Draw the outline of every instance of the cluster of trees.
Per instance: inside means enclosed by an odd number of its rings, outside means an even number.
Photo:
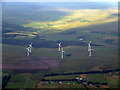
[[[7,84],[11,77],[11,75],[5,75],[2,80],[2,88],[4,88]]]

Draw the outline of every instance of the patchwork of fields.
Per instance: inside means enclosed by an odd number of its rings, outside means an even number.
[[[112,22],[117,20],[117,17],[113,15],[118,13],[118,11],[116,10],[101,10],[97,9],[99,10],[94,9],[96,10],[92,9],[87,9],[75,10],[71,10],[62,8],[62,9],[57,10],[60,11],[58,10],[63,11],[71,14],[67,16],[64,16],[61,20],[50,22],[31,22],[27,24],[23,25],[26,27],[40,28],[42,29],[57,30],[65,30],[73,28],[82,27],[90,26],[91,25],[102,24]]]
[[[28,6],[24,3],[19,4],[17,3],[3,3],[3,29],[2,36],[3,42],[2,40],[3,46],[3,73],[3,77],[5,81],[4,88],[48,88],[71,88],[98,88],[97,86],[104,88],[110,88],[119,87],[117,82],[118,78],[118,72],[114,72],[103,74],[86,74],[86,78],[85,81],[94,83],[99,82],[100,84],[85,85],[83,82],[81,83],[74,81],[65,81],[60,84],[60,82],[52,82],[40,81],[43,79],[51,80],[52,79],[74,79],[78,76],[78,78],[85,75],[72,75],[64,76],[65,75],[47,77],[44,75],[55,73],[70,73],[79,72],[96,71],[113,70],[118,69],[118,20],[118,10],[115,8],[91,8],[77,8],[80,6],[71,6],[71,4],[67,6],[67,4],[63,7],[58,5],[54,8],[50,2],[48,5],[44,6],[44,3],[39,5],[39,4],[28,4]],[[57,45],[61,40],[62,44],[65,51],[64,59],[60,59],[60,53]],[[26,48],[31,41],[33,45],[31,56],[29,57],[26,56]],[[92,43],[92,47],[94,50],[91,57],[88,56],[87,46],[90,40]],[[103,85],[100,83],[107,83],[107,85]],[[33,8],[27,8],[32,5],[33,5]],[[15,7],[22,5],[24,7]],[[71,9],[70,7],[75,7]]]

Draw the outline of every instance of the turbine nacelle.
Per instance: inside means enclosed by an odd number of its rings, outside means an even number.
[[[29,45],[30,52],[33,52],[31,51],[32,45],[32,43],[30,44]]]
[[[58,51],[61,51],[62,45],[61,46],[62,43],[61,42],[57,44],[58,46]]]
[[[28,45],[30,46],[29,47],[33,48],[32,47],[32,43]]]
[[[91,46],[91,40],[88,44],[88,46]]]

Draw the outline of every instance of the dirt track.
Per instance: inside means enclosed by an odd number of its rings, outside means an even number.
[[[59,60],[55,59],[53,59],[46,57],[36,57],[30,56],[32,57],[27,57],[19,63],[17,64],[4,64],[2,65],[2,69],[44,69],[53,68],[57,68],[58,67],[60,63]]]

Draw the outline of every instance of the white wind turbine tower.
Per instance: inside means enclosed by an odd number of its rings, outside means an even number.
[[[27,51],[27,56],[30,56],[32,45],[32,44],[31,42],[27,48],[26,47]]]
[[[33,43],[29,44],[29,49],[31,53],[32,44]]]
[[[88,48],[89,56],[93,55],[92,54],[92,50],[93,51],[95,50],[91,48],[91,40],[88,44]]]
[[[58,47],[58,51],[61,51],[62,45],[61,47],[61,42],[58,44],[57,44],[59,48]]]
[[[61,53],[60,51],[61,55],[61,59],[65,58],[64,57],[65,50],[64,52],[63,48],[61,48]]]
[[[30,48],[29,47],[25,49],[27,49],[27,56],[30,56]]]

